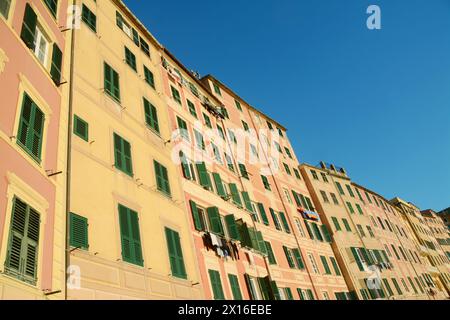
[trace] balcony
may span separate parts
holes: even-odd
[[[430,266],[427,267],[428,272],[433,275],[438,276],[439,276],[440,272],[439,272],[438,268],[435,267],[430,265]]]
[[[430,255],[429,250],[428,248],[422,245],[419,245],[419,252],[422,256],[426,257],[424,256],[428,256]]]

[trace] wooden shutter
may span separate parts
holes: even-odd
[[[292,252],[294,256],[298,269],[303,269],[305,268],[303,260],[301,254],[300,250],[298,248],[294,248],[293,250],[292,248]]]
[[[331,274],[331,269],[330,269],[327,261],[325,256],[320,256],[321,261],[325,271],[325,274]]]
[[[288,264],[290,268],[295,268],[295,264],[292,258],[292,255],[290,249],[285,246],[283,246],[283,248]]]
[[[320,232],[318,225],[316,223],[312,223],[312,227],[314,231],[316,239],[320,240],[318,241],[323,241],[323,238]]]
[[[324,238],[326,242],[330,242],[332,241],[331,238],[330,234],[327,227],[325,226],[327,225],[321,225],[321,229],[324,236]]]
[[[231,183],[230,182],[229,187],[232,197],[233,202],[237,205],[241,207],[242,207],[242,204],[238,189],[236,185],[237,184]]]
[[[208,271],[210,279],[213,292],[214,299],[217,300],[223,300],[225,299],[222,286],[219,272],[214,270],[210,270]]]
[[[168,228],[165,228],[165,231],[168,248],[169,254],[169,260],[171,267],[172,276],[180,278],[185,279],[187,278],[181,246],[180,238],[178,232],[172,230]]]
[[[55,84],[59,86],[61,81],[61,77],[62,57],[62,53],[56,43],[54,43],[53,46],[52,58],[51,69],[50,71],[51,77]]]
[[[201,186],[209,190],[213,187],[211,187],[211,182],[209,174],[207,171],[206,166],[204,162],[200,162],[202,163],[196,163],[196,165],[200,182]]]
[[[139,225],[138,216],[136,212],[129,209],[119,204],[119,218],[121,234],[122,246],[122,257],[124,261],[142,266],[143,266],[142,250],[141,246]]]
[[[227,196],[227,195],[224,188],[220,174],[216,173],[212,173],[216,188],[217,194],[223,198],[226,198]]]
[[[277,216],[275,212],[272,208],[269,208],[274,224],[277,230],[281,230],[281,227]]]
[[[241,191],[242,197],[244,201],[245,206],[248,211],[253,213],[253,209],[250,197],[249,196],[248,192],[244,191],[242,193]]]
[[[33,10],[29,3],[27,3],[25,7],[25,11],[24,16],[21,32],[21,37],[29,49],[34,50],[35,46],[35,35],[37,23],[37,16],[35,12]]]
[[[89,245],[88,244],[88,221],[86,218],[70,212],[70,244],[72,247],[84,249],[88,249]]]
[[[19,125],[18,137],[18,141],[23,148],[31,155],[37,160],[40,161],[42,144],[44,124],[45,118],[43,113],[35,104],[25,92],[24,96],[21,115]]]
[[[258,244],[259,251],[265,255],[267,255],[268,254],[265,242],[263,238],[262,232],[261,231],[257,231],[256,234],[256,236]]]
[[[199,231],[204,231],[204,227],[203,227],[199,212],[196,204],[194,201],[191,200],[189,201],[192,215],[195,229]]]
[[[235,221],[235,216],[232,214],[225,216],[225,222],[227,226],[228,233],[231,239],[238,240],[240,240],[239,232]]]
[[[250,237],[251,247],[256,250],[259,250],[259,243],[257,237],[256,231],[254,227],[249,227],[251,228],[248,228],[249,235]]]
[[[270,242],[266,241],[265,242],[265,248],[266,246],[268,256],[269,264],[277,264],[275,256],[271,245]]]
[[[242,221],[242,219],[241,219],[237,221],[236,220],[236,224],[240,235],[241,244],[244,248],[245,247],[251,248],[252,246],[251,238],[250,237],[249,230],[247,224]]]
[[[291,289],[292,288],[286,287],[285,289],[286,295],[288,300],[294,300],[293,295]]]
[[[264,205],[261,203],[259,203],[257,204],[261,218],[264,224],[264,225],[268,226],[269,225],[269,221],[267,215],[265,211]]]
[[[357,252],[357,249],[353,247],[351,247],[351,251],[354,257],[355,261],[357,264],[360,271],[364,271],[364,268]]]
[[[211,231],[216,234],[224,236],[224,232],[219,212],[219,209],[216,207],[211,207],[207,209],[208,217],[210,223]]]
[[[247,290],[249,294],[250,300],[256,300],[257,297],[253,287],[251,283],[250,276],[248,274],[244,274],[244,277],[247,288]]]
[[[75,134],[81,138],[86,141],[88,141],[89,137],[88,128],[88,123],[80,118],[76,115],[74,115],[74,127],[73,129]]]
[[[270,281],[270,283],[272,291],[273,299],[276,300],[281,300],[280,293],[279,295],[279,290],[275,281]]]
[[[257,278],[260,289],[261,292],[264,300],[270,300],[271,298],[271,294],[270,281],[268,277],[264,278],[258,277],[260,278]]]
[[[133,39],[133,43],[134,41],[135,45],[139,47],[140,45],[139,39],[139,35],[137,31],[134,29],[132,29]]]
[[[148,99],[143,98],[144,103],[144,107],[145,117],[147,125],[151,127],[154,130],[159,133],[160,131],[159,127],[157,111],[156,107],[147,100]]]
[[[132,161],[131,156],[131,147],[128,141],[125,140],[115,133],[114,134],[115,159],[115,164],[116,168],[131,176],[133,175]]]
[[[315,238],[313,233],[309,222],[308,221],[304,221],[306,227],[309,235],[312,240],[316,239]]]
[[[166,168],[156,161],[154,161],[155,174],[157,183],[158,189],[167,195],[171,196],[170,183],[169,185],[168,173]]]
[[[243,299],[240,288],[238,278],[236,275],[230,274],[228,276],[232,292],[234,300],[241,300]]]
[[[279,212],[280,217],[284,228],[287,233],[291,233],[290,229],[289,224],[284,213],[285,212]]]

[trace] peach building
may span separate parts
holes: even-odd
[[[10,0],[0,2],[0,160],[0,299],[59,299],[64,297],[65,279],[65,175],[66,177],[65,154],[66,134],[65,130],[66,116],[62,111],[67,101],[66,67],[64,66],[66,37],[62,29],[66,22],[67,1]]]

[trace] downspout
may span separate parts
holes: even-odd
[[[68,278],[69,280],[68,270],[70,263],[70,243],[69,234],[70,222],[69,217],[70,207],[71,165],[71,156],[72,134],[71,136],[72,128],[73,91],[74,86],[73,83],[74,74],[75,36],[75,23],[74,19],[76,19],[76,0],[72,0],[72,13],[73,15],[71,29],[71,41],[70,64],[69,89],[68,119],[67,144],[67,156],[66,179],[66,232],[65,255],[65,285],[64,296],[66,301],[68,299],[67,286]]]

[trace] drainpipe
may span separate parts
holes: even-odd
[[[67,288],[68,275],[67,271],[70,264],[70,244],[69,233],[70,223],[69,219],[70,207],[71,164],[71,156],[72,134],[71,136],[72,129],[73,95],[73,91],[74,87],[73,83],[74,75],[75,35],[74,20],[72,20],[71,31],[71,41],[70,64],[69,89],[68,119],[67,140],[67,156],[66,179],[66,230],[65,253],[65,268],[64,272],[65,276],[65,291],[64,289],[65,301],[68,297]],[[72,0],[72,9],[73,19],[75,19],[75,8],[77,0]]]

